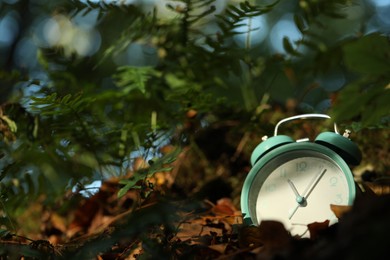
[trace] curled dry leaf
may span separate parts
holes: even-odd
[[[212,208],[212,212],[218,215],[234,216],[238,211],[229,198],[223,198],[218,200],[216,205]]]
[[[164,155],[166,155],[173,152],[173,151],[178,148],[172,145],[164,145],[166,146],[162,146],[160,149],[160,152]]]
[[[202,240],[200,238],[204,236],[207,236],[213,233],[217,235],[222,235],[223,231],[221,228],[206,226],[208,225],[203,225],[200,223],[196,221],[192,221],[188,223],[182,223],[180,226],[179,232],[177,233],[176,238],[180,239],[182,241],[188,241],[188,244],[192,245],[195,244],[202,244]]]
[[[331,204],[330,207],[333,212],[338,219],[339,219],[347,212],[351,210],[352,206],[341,205],[337,205]]]
[[[286,250],[290,247],[291,237],[289,233],[285,228],[283,224],[277,221],[262,221],[258,227],[252,226],[247,226],[242,228],[239,233],[239,244],[241,248],[250,247],[254,248],[262,246],[264,252],[275,252],[279,250]]]
[[[52,213],[50,217],[50,221],[53,226],[53,227],[57,229],[63,233],[65,233],[67,230],[66,222],[65,218],[56,213]]]
[[[133,166],[133,170],[136,171],[148,168],[149,166],[149,165],[145,160],[143,157],[138,157],[134,159]]]
[[[198,112],[194,109],[189,109],[186,113],[186,117],[190,119],[195,118],[197,116]]]
[[[237,209],[229,198],[223,198],[219,200],[218,200],[216,205],[215,205],[211,208],[211,212],[216,216],[210,216],[212,219],[217,220],[224,223],[229,226],[232,225],[238,224],[242,224],[242,216],[241,212]]]
[[[307,225],[310,233],[310,238],[312,239],[317,239],[321,232],[328,228],[329,226],[330,221],[328,220],[323,221],[325,222],[314,222]]]
[[[365,193],[372,193],[376,195],[381,195],[390,194],[390,184],[386,182],[380,183],[382,182],[377,182],[373,183],[369,182],[364,182],[362,185],[365,191]]]
[[[209,248],[210,248],[220,253],[220,254],[224,254],[226,250],[228,244],[213,244],[215,245],[210,245]]]

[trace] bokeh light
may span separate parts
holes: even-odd
[[[11,11],[3,17],[0,17],[0,48],[9,47],[7,46],[11,45],[17,36],[19,31],[19,27],[17,19],[18,15],[15,11]]]
[[[39,66],[36,60],[36,54],[37,48],[62,48],[66,56],[75,54],[82,58],[92,56],[100,50],[102,42],[102,36],[97,27],[99,11],[86,8],[73,13],[70,17],[55,12],[51,13],[38,12],[37,6],[30,5],[26,13],[33,17],[33,22],[27,26],[22,23],[23,16],[12,8],[7,8],[21,1],[15,0],[0,0],[0,60],[1,64],[7,61],[9,55],[13,55],[14,64],[19,67]],[[287,37],[294,46],[294,41],[301,39],[302,35],[295,25],[292,11],[293,5],[280,4],[271,12],[263,15],[244,19],[239,27],[234,29],[240,33],[234,36],[234,42],[242,48],[255,47],[261,44],[264,50],[274,53],[285,53],[283,46],[283,38]],[[337,37],[347,37],[356,36],[360,31],[364,26],[366,33],[378,31],[386,33],[390,33],[390,0],[354,0],[353,3],[339,10],[348,15],[341,24],[339,20],[327,23],[328,31],[334,40],[341,40]],[[181,18],[180,9],[187,8],[183,2],[172,0],[125,0],[121,1],[105,0],[94,0],[88,2],[125,5],[134,4],[149,12],[157,8],[159,18],[172,19]],[[157,51],[154,46],[143,43],[132,43],[122,54],[120,58],[116,58],[117,64],[123,64],[136,65],[138,61],[140,66],[157,64]],[[219,29],[217,25],[215,15],[223,13],[228,4],[236,4],[240,1],[232,0],[217,0],[198,10],[197,13],[202,13],[212,5],[217,9],[198,23],[194,29],[198,30],[209,36],[217,35]],[[319,79],[322,86],[330,91],[338,90],[345,79],[332,77]],[[196,43],[205,48],[212,49],[206,45],[203,38],[199,36],[199,39],[195,39]],[[173,11],[167,7],[167,3],[176,8],[178,12]],[[36,0],[37,5],[45,5],[44,0]],[[273,0],[263,0],[262,4],[270,4]],[[305,52],[304,46],[299,46],[299,52]],[[15,46],[12,50],[14,54],[10,53],[11,46]],[[87,2],[86,0],[80,0],[80,2]],[[361,22],[365,22],[363,27]]]
[[[246,48],[257,45],[263,42],[268,34],[268,25],[267,20],[265,15],[260,15],[262,16],[258,16],[246,18],[239,24],[243,24],[234,30],[237,34],[234,38],[240,47]]]
[[[18,2],[20,0],[0,0],[0,5],[1,3],[2,2],[8,4],[14,4]]]
[[[343,12],[346,16],[345,19],[350,20],[356,20],[361,19],[364,15],[365,14],[364,10],[364,6],[363,2],[358,3],[354,4],[353,4],[347,7],[345,7],[343,8]]]
[[[329,92],[332,92],[340,90],[344,85],[346,82],[346,78],[340,67],[338,70],[334,70],[324,75],[319,76],[317,80],[321,87],[325,90]]]
[[[101,37],[99,32],[95,30],[93,26],[84,26],[89,23],[83,23],[79,21],[77,24],[64,15],[56,15],[51,18],[47,19],[42,25],[43,35],[44,40],[52,47],[61,47],[64,49],[65,55],[69,56],[74,53],[78,54],[80,56],[89,56],[95,53],[100,47],[101,41]]]
[[[384,24],[388,26],[390,26],[390,1],[382,1],[380,2],[378,1],[376,8],[377,15],[380,21]]]
[[[25,37],[22,39],[17,43],[14,58],[14,62],[17,67],[25,69],[32,68],[34,68],[37,64],[36,51],[37,53],[37,47],[30,37]]]
[[[136,66],[143,65],[145,62],[144,56],[143,49],[141,44],[133,43],[135,44],[132,44],[127,48],[126,55],[127,64],[129,65]]]
[[[287,14],[282,16],[280,20],[272,27],[269,38],[271,48],[272,48],[273,52],[278,53],[286,53],[283,46],[283,37],[287,37],[293,45],[293,46],[297,46],[293,42],[296,41],[302,38],[302,34],[301,33],[296,26],[293,19],[293,14]]]
[[[382,32],[386,33],[390,33],[390,0],[367,0],[367,1],[375,10],[375,11],[368,23],[368,27],[367,32],[368,33],[380,30]]]
[[[123,65],[132,66],[153,66],[157,64],[158,60],[157,49],[153,46],[141,43],[136,42],[129,45],[124,52],[125,53],[120,53],[114,57],[114,62],[119,66],[125,66]]]

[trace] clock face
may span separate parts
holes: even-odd
[[[305,236],[309,236],[307,224],[329,220],[331,224],[337,222],[337,218],[330,208],[330,204],[341,205],[351,205],[355,195],[354,182],[349,170],[345,165],[341,165],[322,152],[306,149],[308,150],[293,150],[284,152],[266,162],[260,169],[254,172],[254,176],[251,180],[248,199],[249,211],[253,224],[258,224],[263,220],[274,220],[282,222],[289,231],[294,235]]]

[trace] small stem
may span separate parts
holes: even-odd
[[[251,35],[250,35],[252,23],[252,19],[250,16],[248,19],[248,32],[246,36],[245,48],[249,50],[251,47],[251,42],[250,44],[251,39]]]
[[[5,205],[1,199],[0,198],[0,203],[6,216],[6,217],[8,220],[10,224],[10,225],[14,232],[16,232],[16,228],[11,218],[8,213],[8,211],[5,206]]]

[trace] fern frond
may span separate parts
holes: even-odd
[[[146,38],[150,37],[151,33],[158,31],[159,26],[157,25],[156,12],[152,12],[154,13],[148,14],[135,13],[133,17],[129,22],[129,26],[124,30],[119,38],[109,47],[105,50],[102,58],[96,66],[100,65],[104,61],[109,57],[117,55],[123,52],[130,44],[140,40]]]
[[[190,15],[188,22],[191,24],[193,24],[199,21],[209,15],[215,12],[216,8],[215,6],[210,6],[210,7],[199,14],[194,15]]]
[[[221,37],[228,38],[238,33],[234,30],[243,25],[244,20],[251,17],[262,15],[271,11],[279,2],[278,0],[273,3],[268,5],[261,6],[257,5],[252,5],[247,1],[240,3],[238,7],[234,5],[229,5],[225,11],[224,15],[217,15],[218,19],[218,24],[221,29],[222,33]],[[246,32],[241,32],[244,33]]]
[[[100,19],[105,15],[110,12],[119,10],[121,11],[128,12],[132,12],[136,10],[137,10],[137,6],[134,4],[128,4],[122,3],[118,1],[97,1],[99,2],[89,0],[83,1],[75,0],[71,0],[70,2],[73,10],[72,13],[84,16],[88,14],[89,12],[98,10],[98,19]]]
[[[53,93],[45,97],[31,97],[32,102],[30,103],[30,107],[32,111],[39,112],[42,116],[58,115],[62,115],[72,113],[77,113],[81,111],[90,100],[87,98],[83,98],[82,94],[72,95],[73,94],[68,94],[63,97],[57,97],[57,93]]]
[[[139,67],[125,66],[119,68],[117,73],[114,77],[118,86],[123,88],[124,93],[127,94],[133,90],[138,89],[141,93],[146,94],[146,84],[149,79],[153,76],[158,76],[160,73],[151,67]]]
[[[322,35],[316,31],[311,30],[313,25],[321,29],[327,29],[327,24],[323,21],[324,17],[329,17],[339,19],[345,18],[347,16],[340,10],[344,10],[340,6],[345,6],[350,4],[348,0],[323,0],[317,1],[312,0],[310,1],[300,1],[300,11],[294,15],[294,23],[303,36],[300,40],[295,41],[295,48],[289,42],[286,38],[283,42],[286,52],[294,56],[298,56],[302,55],[296,50],[301,46],[305,46],[314,51],[324,52],[327,48],[325,43],[326,41]]]
[[[315,20],[321,15],[327,16],[333,18],[345,18],[345,15],[341,10],[340,6],[344,6],[348,4],[352,1],[344,0],[311,0],[309,1],[302,1],[300,4],[301,9],[303,12],[304,16],[307,21],[311,22]]]

